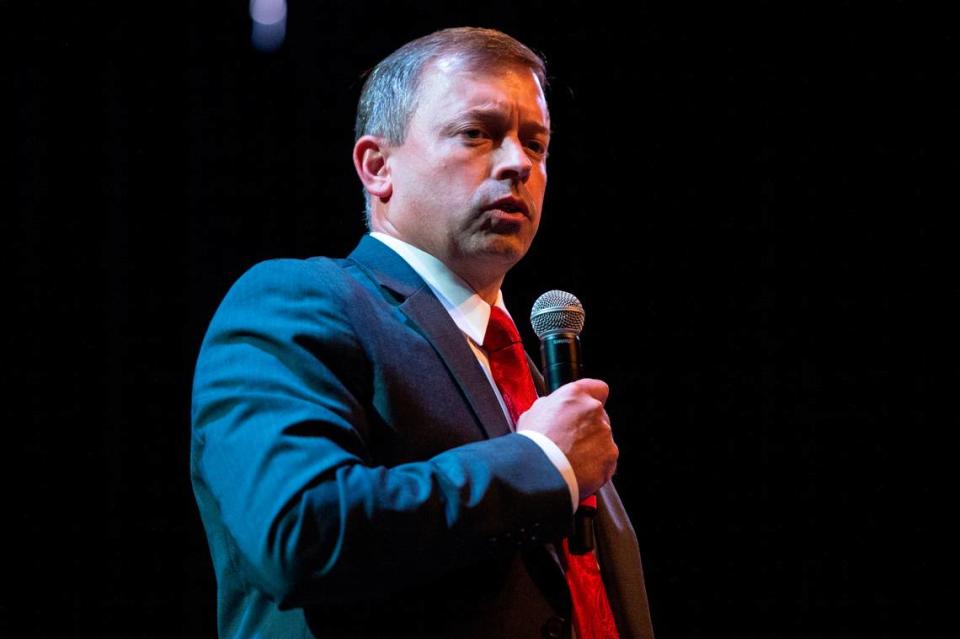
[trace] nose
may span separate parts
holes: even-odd
[[[517,137],[508,135],[504,137],[496,153],[494,175],[497,180],[504,180],[508,179],[514,182],[526,182],[530,174],[533,164],[522,143]]]

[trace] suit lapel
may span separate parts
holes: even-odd
[[[597,554],[604,584],[622,638],[653,639],[653,632],[636,535],[612,482],[608,482],[597,492],[598,512],[595,527],[597,539]]]
[[[431,343],[455,378],[488,437],[492,438],[510,433],[511,429],[489,382],[463,334],[428,287],[424,285],[401,304],[400,308],[414,324],[418,326],[424,335]]]
[[[463,334],[423,280],[400,256],[381,242],[365,235],[356,249],[351,253],[350,259],[364,270],[372,280],[395,293],[401,301],[399,308],[412,324],[431,344],[453,376],[487,437],[492,438],[510,433],[511,429],[489,382]]]

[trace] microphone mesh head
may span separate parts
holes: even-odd
[[[541,339],[548,335],[556,333],[572,333],[578,336],[583,329],[585,313],[582,304],[573,294],[558,290],[551,290],[541,295],[533,305],[531,313],[531,321],[535,334]]]

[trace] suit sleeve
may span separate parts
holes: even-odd
[[[235,284],[216,313],[201,349],[194,380],[192,474],[209,503],[200,507],[206,526],[215,517],[230,546],[230,557],[247,580],[286,608],[313,602],[340,602],[382,596],[502,552],[504,538],[537,540],[561,534],[569,522],[569,493],[565,482],[538,446],[524,436],[508,435],[451,449],[430,459],[390,468],[376,465],[365,444],[373,367],[349,313],[350,293],[341,271],[333,262],[280,260],[259,264]]]

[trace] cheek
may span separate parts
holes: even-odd
[[[443,173],[435,177],[433,182],[438,193],[448,202],[455,204],[471,206],[476,199],[486,178],[486,174],[472,165],[458,165],[451,163]]]
[[[538,208],[540,204],[541,206],[544,199],[547,179],[545,174],[534,176],[532,174],[528,181],[527,186],[530,193],[538,203]]]

